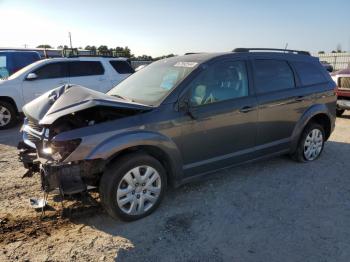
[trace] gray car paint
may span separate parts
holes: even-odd
[[[296,79],[296,89],[255,96],[252,60],[257,57],[265,57],[301,61],[307,60],[317,62],[315,58],[302,55],[284,54],[241,54],[231,53],[211,55],[202,54],[173,58],[179,60],[198,61],[201,65],[181,83],[174,90],[159,106],[152,107],[123,101],[94,91],[92,93],[80,87],[74,87],[60,95],[54,104],[41,119],[39,123],[48,125],[63,115],[97,105],[115,105],[115,107],[126,107],[138,109],[148,109],[144,112],[136,115],[60,133],[52,139],[59,141],[63,141],[81,138],[82,142],[79,146],[64,162],[78,161],[89,159],[103,159],[107,160],[125,149],[135,146],[152,146],[162,151],[170,163],[171,179],[179,184],[183,179],[215,170],[220,168],[269,155],[289,152],[294,149],[301,132],[309,120],[315,115],[320,113],[328,116],[333,130],[334,125],[335,107],[334,83],[330,80],[327,84],[304,88],[300,86],[300,82]],[[248,67],[250,96],[233,100],[229,100],[207,105],[200,108],[193,108],[185,109],[180,106],[181,102],[187,99],[189,95],[188,84],[199,71],[213,63],[225,59],[242,60],[246,61]],[[47,109],[49,102],[42,104],[38,103],[27,104],[25,112],[33,116],[30,109],[39,104],[39,108]],[[250,112],[242,112],[241,108],[251,107]],[[39,99],[48,100],[47,93]],[[223,124],[228,121],[229,125]],[[42,116],[41,112],[38,117]]]

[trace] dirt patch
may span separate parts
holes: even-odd
[[[41,219],[40,217],[36,217],[28,219],[15,219],[10,215],[5,216],[7,217],[0,218],[0,244],[7,244],[19,241],[34,239],[38,238],[42,236],[50,236],[52,231],[56,230],[61,229],[69,223],[69,220],[66,218],[62,218],[55,216],[47,216]]]

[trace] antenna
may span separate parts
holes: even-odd
[[[68,36],[69,34],[70,45],[71,49],[73,49],[72,45],[71,32],[67,32],[69,33]]]
[[[285,46],[285,50],[287,50],[288,46],[288,41]]]

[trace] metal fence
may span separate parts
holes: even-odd
[[[335,70],[339,70],[348,68],[350,65],[350,53],[326,53],[324,54],[313,54],[313,56],[318,57],[320,61],[324,61],[332,65],[334,69]]]

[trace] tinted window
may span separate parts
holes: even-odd
[[[38,77],[38,79],[44,79],[59,78],[63,78],[68,76],[67,69],[67,63],[62,62],[58,62],[56,63],[52,63],[45,65],[34,71],[34,72]]]
[[[195,106],[217,102],[241,97],[248,96],[248,81],[245,63],[241,61],[232,61],[230,62],[220,62],[208,68],[193,80],[191,84],[191,104]]]
[[[293,73],[290,67],[286,61],[272,60],[255,60],[255,83],[256,89],[258,93],[265,93],[280,90],[289,89],[295,87],[294,77]]]
[[[131,66],[127,61],[121,61],[111,60],[110,63],[115,70],[120,74],[130,74],[134,73],[134,69]]]
[[[309,85],[321,83],[327,81],[321,70],[324,68],[318,67],[314,64],[305,62],[293,62],[293,64],[300,78],[302,85]]]
[[[103,75],[104,73],[104,69],[101,63],[102,62],[94,61],[72,61],[74,62],[69,62],[69,73],[70,77],[88,76],[97,75]]]
[[[14,66],[13,70],[16,71],[40,59],[38,55],[34,53],[17,53],[13,55]]]

